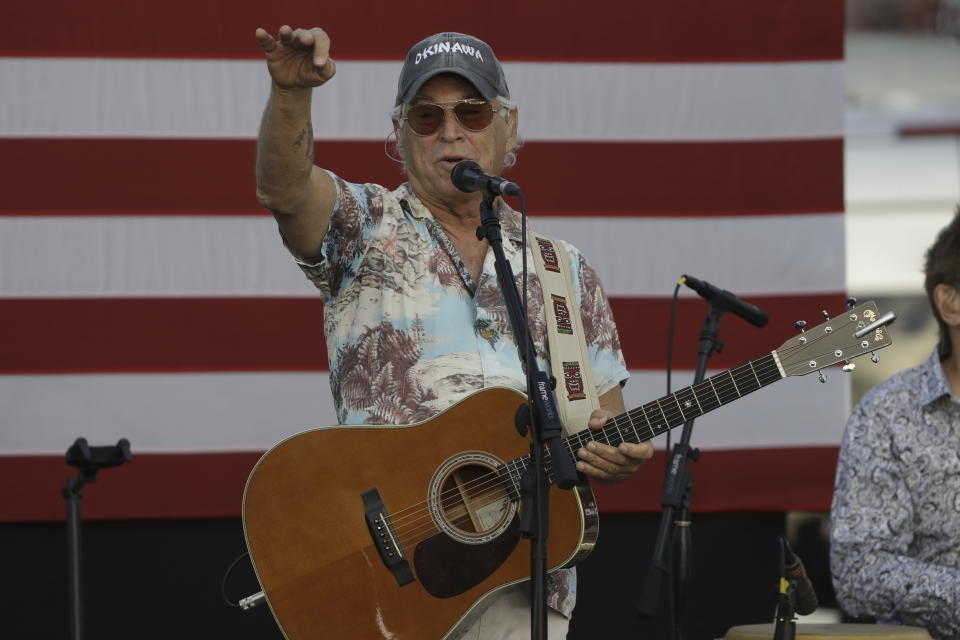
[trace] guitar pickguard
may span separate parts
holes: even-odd
[[[440,532],[420,542],[415,548],[414,563],[417,578],[429,594],[438,598],[449,598],[465,592],[491,575],[512,554],[520,539],[519,518],[515,515],[506,530],[494,540],[481,544],[464,544]]]

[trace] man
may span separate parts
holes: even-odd
[[[960,209],[951,223],[941,231],[926,256],[925,289],[939,328],[939,343],[925,364],[897,374],[867,393],[853,412],[847,424],[839,460],[832,511],[831,562],[834,585],[841,605],[849,614],[871,616],[881,621],[926,627],[935,638],[960,640],[960,352]]]
[[[273,85],[259,135],[257,162],[258,199],[275,215],[285,243],[325,301],[325,327],[333,393],[340,423],[403,424],[426,419],[480,388],[496,385],[526,387],[487,242],[476,240],[481,194],[460,192],[450,181],[451,169],[462,160],[476,161],[486,173],[499,174],[516,146],[518,117],[501,67],[487,43],[456,32],[437,34],[412,47],[401,72],[392,125],[408,182],[392,191],[378,185],[353,185],[314,165],[310,112],[312,89],[333,79],[336,67],[330,56],[330,39],[322,29],[296,30],[284,25],[276,39],[260,28],[255,35],[265,54]],[[600,429],[608,417],[624,412],[620,386],[628,378],[609,306],[593,269],[573,247],[563,244],[570,257],[601,408],[592,413],[588,427]],[[593,443],[579,453],[578,470],[602,482],[619,482],[630,476],[653,452],[649,444],[614,447]],[[468,638],[521,638],[529,636],[529,599],[515,589],[499,598],[467,634]],[[575,598],[575,579],[570,570],[551,575],[549,630],[551,637],[564,637]],[[519,279],[522,266],[517,213],[498,200],[506,253]],[[531,328],[538,355],[546,356],[543,304],[536,272],[531,270]]]

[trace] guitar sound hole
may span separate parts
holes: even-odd
[[[507,493],[495,469],[481,464],[466,464],[455,468],[446,475],[441,482],[438,502],[439,512],[444,523],[449,527],[448,532],[475,539],[505,526],[513,515],[514,509]]]

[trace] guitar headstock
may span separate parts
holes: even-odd
[[[855,300],[851,299],[851,307],[847,311],[808,330],[803,322],[798,322],[796,326],[802,332],[783,343],[777,352],[780,363],[787,376],[805,375],[845,361],[844,371],[853,370],[852,359],[870,353],[874,362],[878,361],[875,351],[891,345],[892,341],[888,327],[897,317],[892,311],[881,316],[874,301],[869,301],[853,307]]]

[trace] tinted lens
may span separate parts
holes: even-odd
[[[473,131],[480,131],[486,128],[492,123],[493,111],[489,103],[485,102],[465,102],[457,105],[454,109],[457,118],[462,125],[466,128]]]
[[[407,120],[411,128],[417,133],[421,135],[428,135],[434,133],[439,127],[442,122],[444,111],[442,107],[432,104],[420,104],[409,109],[407,116]]]
[[[456,117],[462,126],[471,131],[481,131],[485,129],[491,124],[493,116],[493,110],[488,102],[478,100],[458,103],[453,109]],[[415,133],[422,135],[430,135],[436,132],[442,123],[444,115],[444,108],[436,104],[425,103],[411,107],[407,113],[407,121]]]

